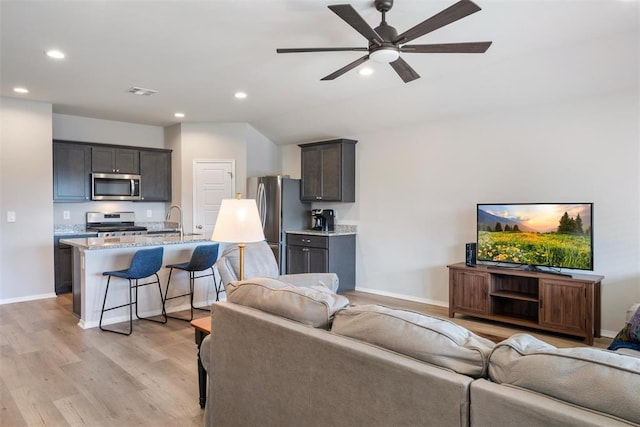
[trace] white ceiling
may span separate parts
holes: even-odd
[[[368,62],[376,72],[366,79],[353,70],[332,82],[319,79],[363,55],[359,52],[276,54],[276,47],[366,47],[366,40],[325,6],[349,1],[373,28],[381,21],[372,0],[143,0],[25,1],[1,0],[0,86],[2,95],[52,103],[55,113],[162,126],[178,123],[173,112],[185,112],[184,122],[248,122],[277,144],[304,142],[330,137],[348,137],[361,132],[499,109],[507,109],[638,89],[640,0],[475,0],[483,10],[413,41],[419,43],[494,41],[486,54],[403,54],[404,59],[423,77],[406,85],[388,65]],[[386,21],[401,32],[453,4],[454,0],[397,0]],[[159,90],[153,97],[139,97],[126,92],[132,85]],[[43,51],[54,46],[67,52],[66,60],[53,61]],[[17,95],[12,91],[17,85],[29,88],[29,95]],[[249,94],[242,102],[232,96],[239,89]]]

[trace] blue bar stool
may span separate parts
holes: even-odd
[[[189,261],[182,263],[167,265],[166,268],[170,268],[170,272],[165,291],[163,305],[165,305],[167,300],[188,296],[190,297],[190,319],[173,316],[166,316],[175,319],[189,321],[193,320],[193,309],[210,310],[204,307],[197,307],[193,305],[194,293],[194,287],[195,279],[212,276],[216,292],[216,302],[219,298],[220,288],[216,280],[213,266],[218,257],[219,243],[214,244],[200,245],[195,248]],[[182,294],[168,297],[172,273],[174,269],[185,271],[189,272],[189,292]],[[203,274],[196,277],[196,273],[205,271],[210,269],[211,273]]]
[[[165,324],[167,320],[159,277],[157,273],[162,266],[163,247],[140,250],[135,253],[133,257],[129,268],[124,270],[104,272],[103,275],[108,277],[102,309],[99,324],[100,330],[126,335],[131,335],[133,326],[133,319],[132,304],[136,306],[135,310],[136,318]],[[144,286],[156,284],[157,282],[160,295],[160,301],[162,304],[162,314],[163,320],[159,320],[150,318],[140,317],[138,313],[138,288]],[[112,277],[117,277],[129,280],[129,302],[126,304],[105,308],[109,289],[110,281]],[[102,324],[104,312],[124,307],[129,306],[129,333],[116,330],[104,328]],[[155,281],[139,284],[139,279],[143,279],[151,276],[155,276]],[[135,289],[135,301],[132,300],[132,289]]]

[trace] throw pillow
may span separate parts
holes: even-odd
[[[251,307],[314,327],[328,329],[336,311],[347,306],[349,302],[346,297],[334,293],[324,285],[317,285],[310,287],[296,287],[275,279],[267,278],[253,278],[248,280],[229,283],[227,287],[227,301],[238,304]]]
[[[639,307],[629,321],[615,337],[608,349],[611,350],[616,350],[622,348],[627,348],[640,351],[640,307]]]
[[[495,344],[448,320],[419,313],[391,308],[378,305],[350,306],[336,313],[331,332],[367,342],[414,358],[438,366],[472,377],[482,377],[486,375],[489,355]]]

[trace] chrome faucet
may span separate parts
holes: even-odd
[[[182,209],[177,205],[172,205],[169,209],[166,215],[165,220],[169,220],[170,219],[172,210],[175,208],[178,210],[180,218],[179,219],[178,226],[178,230],[180,234],[180,237],[183,237],[183,216]]]

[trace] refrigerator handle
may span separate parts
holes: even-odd
[[[258,200],[258,208],[260,216],[261,223],[264,230],[266,219],[266,203],[265,188],[264,183],[260,182],[258,186],[258,190],[257,194]]]

